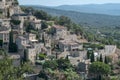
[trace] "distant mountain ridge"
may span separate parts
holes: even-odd
[[[109,3],[107,4],[95,4],[81,5],[63,5],[54,7],[54,9],[58,9],[62,10],[73,11],[81,12],[90,13],[102,14],[113,15],[120,15],[120,3]]]

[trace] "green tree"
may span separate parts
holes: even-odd
[[[108,60],[106,56],[105,57],[104,63],[105,62],[107,64],[108,64]]]
[[[112,58],[108,56],[105,56],[104,62],[107,64],[112,62]]]
[[[38,55],[40,60],[44,60],[46,58],[46,54],[42,53],[41,53]]]
[[[25,21],[24,24],[25,27],[26,25],[25,31],[29,33],[32,31],[30,30],[36,30],[34,28],[29,22]]]
[[[14,25],[20,25],[21,21],[19,20],[11,20],[10,22]]]
[[[4,56],[4,58],[0,60],[0,80],[24,80],[23,75],[23,73],[32,73],[33,72],[30,66],[28,65],[30,64],[26,64],[26,63],[22,65],[21,65],[18,67],[14,67],[14,66],[11,59],[10,59],[6,56]]]
[[[35,11],[34,13],[34,17],[35,15],[38,19],[47,20],[51,20],[51,15],[49,15],[45,12],[42,10],[38,10],[40,11]]]
[[[71,68],[69,67],[73,67],[72,66],[69,60],[67,59],[65,59],[61,58],[57,60],[59,70],[60,69],[61,70],[65,70]]]
[[[103,62],[102,54],[100,54],[100,62]]]
[[[109,74],[110,74],[111,70],[110,66],[102,62],[94,62],[90,65],[89,69],[89,73],[90,73],[94,74],[97,78],[97,80],[101,80],[99,76],[105,76]]]
[[[42,21],[41,24],[41,29],[45,29],[48,28],[48,25],[46,21]]]
[[[8,7],[7,12],[7,18],[11,17],[10,16],[10,12]]]
[[[9,34],[9,52],[17,52],[18,51],[18,47],[17,46],[13,41],[13,33],[12,30]]]
[[[48,77],[45,71],[46,70],[41,70],[43,71],[40,71],[39,75],[38,75],[40,79],[40,80],[48,80]],[[41,78],[42,78],[43,79],[41,79]]]
[[[70,68],[71,69],[66,69],[68,70],[64,71],[64,74],[66,78],[66,80],[81,80],[81,79],[77,73]]]
[[[51,68],[53,70],[57,69],[58,65],[56,60],[53,60],[49,61],[45,61],[44,65],[43,63],[43,68],[46,69],[47,68]]]
[[[3,44],[3,40],[0,40],[0,46],[2,49]]]
[[[93,54],[93,50],[88,50],[87,53],[87,59],[90,59],[91,57],[92,52]],[[92,54],[92,56],[93,56],[93,55]]]
[[[27,52],[28,51],[24,50],[24,60],[23,58],[24,62],[27,62],[28,60],[27,56]]]
[[[95,61],[94,53],[91,53],[90,59],[92,63],[93,62]]]

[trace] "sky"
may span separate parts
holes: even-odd
[[[49,6],[53,6],[66,5],[74,5],[87,4],[99,4],[112,3],[120,3],[120,0],[18,0],[21,6],[22,5],[38,5]]]

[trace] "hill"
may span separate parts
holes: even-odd
[[[46,11],[48,13],[54,16],[59,16],[63,15],[69,17],[75,22],[83,26],[88,27],[120,27],[120,16],[114,16],[108,15],[98,14],[86,13],[71,11],[60,10],[52,8],[51,8],[40,6],[30,6],[33,7],[35,9]]]
[[[53,8],[57,9],[71,11],[83,12],[88,13],[92,13],[101,14],[114,15],[120,15],[120,4],[114,3],[115,4],[110,3],[108,4],[95,4],[81,5],[63,5],[55,7]]]

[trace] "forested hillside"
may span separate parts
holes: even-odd
[[[112,16],[108,15],[94,14],[83,13],[79,12],[69,11],[59,10],[51,8],[44,7],[40,6],[30,6],[32,7],[39,10],[43,10],[47,12],[52,15],[56,16],[60,16],[63,15],[69,17],[75,22],[81,25],[87,27],[85,26],[94,27],[119,27],[120,25],[120,16]]]

